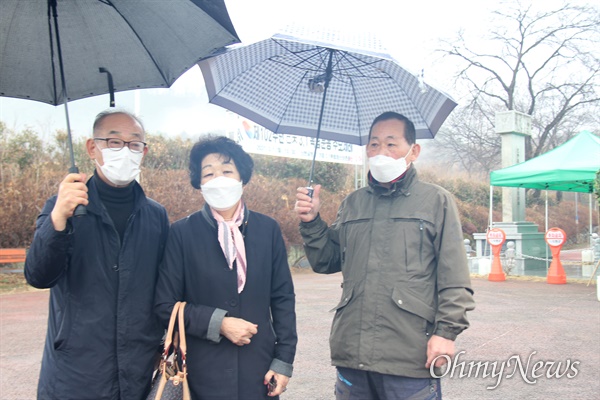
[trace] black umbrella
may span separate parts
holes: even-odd
[[[1,0],[0,5],[0,96],[34,100],[56,105],[64,102],[71,164],[70,172],[78,172],[74,160],[67,102],[111,92],[111,106],[114,106],[114,92],[144,88],[169,87],[200,59],[220,47],[239,41],[228,14],[223,0],[25,0]]]

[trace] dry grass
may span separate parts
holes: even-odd
[[[22,272],[14,272],[14,267],[3,266],[0,270],[0,294],[7,294],[18,293],[33,290],[37,290],[29,285],[28,285]]]

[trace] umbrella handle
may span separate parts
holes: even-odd
[[[80,204],[81,205],[76,206],[75,210],[74,211],[73,216],[80,217],[86,215],[87,215],[87,210],[85,206]],[[79,170],[77,166],[73,165],[69,168],[69,173],[79,173]]]
[[[311,186],[307,186],[304,188],[306,188],[308,192],[307,194],[311,199],[313,196],[314,192],[314,188]]]
[[[107,75],[107,79],[109,90],[110,100],[110,104],[109,102],[110,107],[115,107],[115,102],[114,87],[112,75],[106,68],[100,67],[99,69],[99,73],[106,73]]]

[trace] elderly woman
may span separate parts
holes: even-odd
[[[279,226],[273,218],[248,210],[242,198],[243,188],[250,180],[254,164],[250,156],[236,143],[226,137],[210,137],[202,139],[193,146],[190,156],[190,173],[191,185],[202,192],[206,204],[202,209],[174,223],[171,227],[157,286],[155,308],[165,327],[175,302],[186,301],[185,318],[189,380],[192,398],[196,400],[207,399],[260,399],[277,396],[284,391],[291,376],[297,343],[294,289],[284,244]]]

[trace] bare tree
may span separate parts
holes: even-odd
[[[516,110],[531,115],[533,131],[527,150],[527,158],[532,158],[562,143],[578,132],[588,119],[590,114],[600,109],[600,61],[598,47],[600,40],[600,11],[597,6],[575,6],[568,3],[557,9],[542,11],[535,9],[532,4],[524,6],[519,2],[503,3],[500,9],[493,12],[493,24],[485,41],[470,42],[461,31],[455,40],[447,40],[440,51],[447,57],[459,60],[460,66],[456,76],[456,83],[466,85],[469,92],[467,105],[456,111],[440,138],[446,150],[454,151],[459,159],[471,169],[475,166],[486,169],[495,164],[489,160],[500,153],[500,142],[494,136],[493,123],[495,111]],[[480,146],[482,155],[474,161],[470,153],[475,145]],[[455,138],[459,141],[452,148],[447,145]]]
[[[494,135],[494,111],[482,108],[489,105],[474,101],[460,108],[453,112],[445,123],[433,142],[433,146],[445,161],[470,175],[483,173],[487,174],[491,171],[499,167],[500,143],[501,139],[499,135]]]

